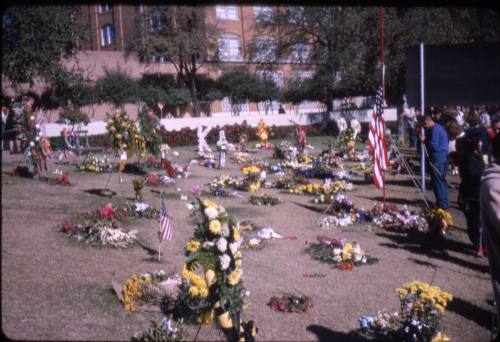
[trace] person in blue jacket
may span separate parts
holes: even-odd
[[[427,152],[430,165],[431,185],[436,198],[437,207],[447,210],[449,205],[448,198],[448,185],[446,181],[446,176],[448,169],[448,136],[446,130],[440,124],[436,123],[432,115],[429,113],[425,115],[424,122],[424,127],[426,130],[426,136],[425,145]]]

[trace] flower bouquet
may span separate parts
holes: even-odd
[[[308,296],[304,295],[297,295],[290,293],[284,293],[280,295],[273,295],[267,305],[271,307],[274,311],[289,312],[296,312],[300,313],[302,312],[306,312],[313,306],[313,302]]]
[[[278,198],[269,195],[263,194],[265,195],[254,195],[250,196],[249,203],[260,206],[273,206],[277,204],[282,203],[282,200]]]
[[[108,114],[107,124],[106,127],[108,131],[108,135],[112,138],[114,146],[116,151],[120,150],[120,145],[125,144],[128,158],[132,158],[137,153],[140,157],[145,159],[146,153],[146,142],[144,136],[138,132],[138,130],[135,124],[125,112],[117,109],[114,114]]]
[[[150,219],[159,219],[160,215],[159,210],[146,203],[142,202],[135,202],[133,203],[127,202],[117,210],[121,215],[131,217],[145,218]]]
[[[159,323],[156,319],[151,321],[151,326],[147,330],[134,333],[130,341],[136,342],[153,341],[175,342],[179,342],[188,340],[188,336],[186,331],[180,323],[175,323],[170,319],[163,317]]]
[[[298,150],[297,149],[290,141],[286,140],[284,140],[279,143],[279,144],[274,146],[274,149],[273,158],[280,159],[282,159],[290,161],[296,158],[298,154]]]
[[[209,185],[210,190],[210,194],[214,196],[229,196],[232,194],[229,190],[230,187],[234,188],[239,186],[240,183],[238,179],[235,177],[227,175],[222,175],[213,179]]]
[[[378,226],[390,231],[409,232],[409,231],[426,232],[428,231],[428,224],[426,219],[422,215],[408,209],[406,205],[400,208],[393,204],[385,204],[377,203],[372,210],[370,214],[372,222]]]
[[[342,270],[350,270],[356,267],[364,265],[370,265],[379,261],[377,259],[365,254],[365,253],[357,242],[349,243],[344,240],[346,239],[340,239],[334,238],[330,239],[318,236],[317,238],[318,242],[317,243],[313,243],[307,248],[307,252],[311,255],[312,258],[330,264],[335,268]]]
[[[437,232],[444,236],[447,232],[449,228],[453,225],[453,218],[450,212],[441,208],[435,208],[435,209],[428,211],[423,210],[422,215],[427,220],[429,227],[430,232]]]
[[[125,233],[119,226],[117,218],[123,219],[121,211],[115,210],[110,202],[105,206],[92,212],[88,212],[78,215],[83,221],[76,224],[72,224],[65,220],[61,231],[69,235],[69,237],[78,241],[82,241],[93,246],[106,246],[126,248],[135,242],[137,230],[133,230]]]
[[[163,296],[167,293],[169,287],[163,286],[163,282],[169,279],[164,271],[157,271],[159,272],[146,273],[138,275],[136,274],[127,278],[123,287],[116,283],[112,284],[120,300],[123,304],[126,311],[160,311],[160,304]]]
[[[98,173],[105,172],[112,172],[114,168],[113,164],[111,162],[107,156],[98,157],[92,153],[89,153],[84,160],[77,164],[77,169],[81,172],[94,172]]]
[[[228,340],[238,340],[243,332],[236,327],[241,327],[240,314],[244,306],[245,291],[242,280],[242,255],[239,250],[241,242],[238,224],[227,213],[223,207],[212,201],[198,199],[197,227],[193,236],[186,246],[185,253],[187,258],[181,274],[182,281],[179,297],[174,300],[170,299],[165,303],[166,312],[182,317],[181,313],[190,313],[189,317],[196,317],[198,322],[210,323],[214,317]]]
[[[396,292],[400,300],[400,311],[391,314],[384,311],[380,311],[374,316],[362,316],[359,320],[361,332],[365,335],[372,337],[398,341],[443,341],[450,340],[442,330],[441,323],[443,313],[448,302],[452,300],[452,295],[426,283],[418,281],[414,281],[406,284],[401,288],[397,288]]]
[[[242,170],[244,177],[243,182],[242,182],[244,185],[242,190],[245,190],[253,193],[254,192],[258,191],[260,188],[260,181],[259,176],[261,172],[261,167],[254,165],[249,165],[251,166],[246,166],[242,168]]]
[[[339,147],[342,155],[346,157],[348,157],[352,156],[355,152],[355,142],[353,138],[353,134],[352,129],[348,128],[340,134],[339,141]]]
[[[65,171],[62,175],[53,177],[54,178],[49,178],[48,182],[52,185],[59,185],[71,186],[75,185],[70,182],[69,172],[67,171]]]
[[[263,248],[265,244],[265,240],[260,237],[256,231],[258,229],[256,225],[249,221],[244,221],[240,223],[241,249],[253,249],[259,250]]]

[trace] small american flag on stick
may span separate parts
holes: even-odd
[[[385,188],[383,173],[387,169],[388,161],[386,146],[385,131],[385,122],[383,116],[383,91],[382,86],[379,86],[376,97],[374,109],[369,128],[369,132],[368,143],[370,152],[374,158],[373,177],[375,186],[379,188]]]
[[[160,242],[164,240],[172,240],[172,229],[170,219],[163,199],[161,196],[160,201],[160,229],[158,233],[159,234]]]

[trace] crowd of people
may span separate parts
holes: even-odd
[[[489,260],[497,312],[497,326],[500,326],[500,107],[493,108],[481,107],[471,108],[467,111],[459,107],[453,108],[428,108],[421,122],[416,120],[423,117],[416,113],[408,113],[402,116],[407,123],[410,147],[417,147],[419,154],[425,153],[426,157],[427,172],[431,177],[431,185],[436,198],[436,206],[446,210],[449,206],[446,176],[449,172],[459,175],[460,181],[457,202],[466,219],[468,235],[474,252],[478,257],[486,254]],[[423,149],[417,142],[419,135],[424,143]],[[421,136],[421,128],[425,130]]]
[[[467,220],[467,230],[474,249],[478,255],[483,254],[482,242],[480,238],[480,217],[479,194],[481,183],[481,178],[486,168],[493,160],[493,141],[500,130],[500,107],[496,108],[483,106],[468,108],[457,107],[449,108],[427,108],[424,117],[419,112],[404,111],[403,118],[406,122],[410,147],[416,147],[419,153],[424,153],[426,157],[427,174],[431,176],[431,186],[436,198],[436,206],[445,210],[449,208],[448,191],[448,183],[445,178],[449,172],[459,175],[461,179],[457,201]],[[423,152],[421,144],[416,144],[419,136],[424,142]],[[424,134],[420,134],[423,128]]]

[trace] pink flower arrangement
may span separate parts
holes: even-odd
[[[108,203],[107,205],[100,209],[99,208],[99,213],[101,218],[106,218],[112,220],[116,218],[116,212],[113,208],[111,203]]]

